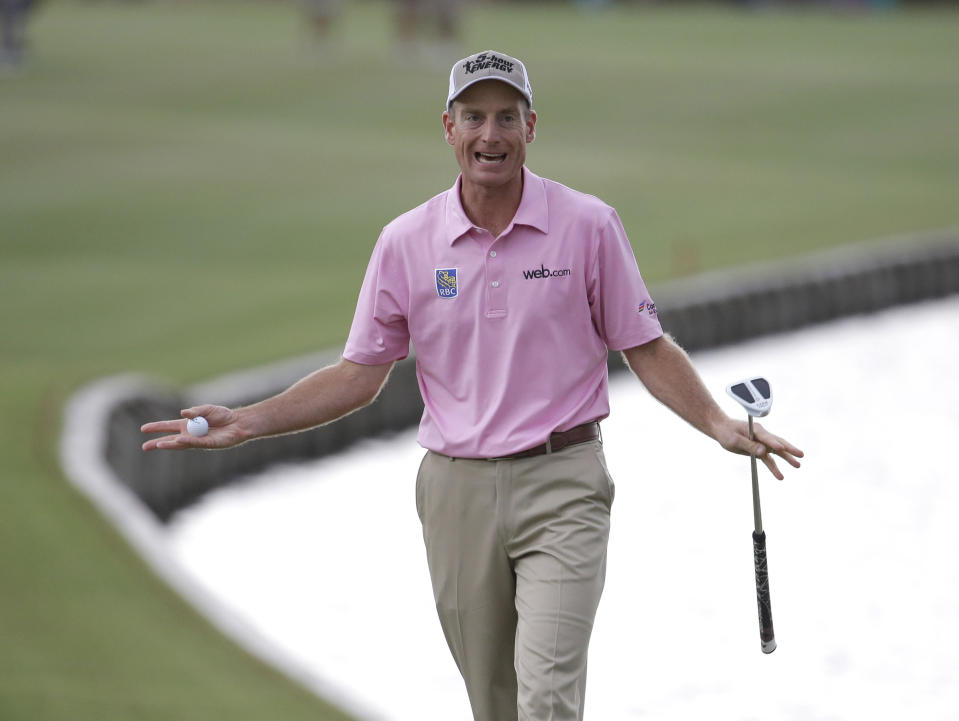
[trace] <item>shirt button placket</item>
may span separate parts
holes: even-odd
[[[499,317],[506,314],[506,295],[505,280],[502,276],[503,268],[501,254],[496,250],[490,249],[487,254],[486,261],[486,276],[488,280],[487,297],[487,317]]]

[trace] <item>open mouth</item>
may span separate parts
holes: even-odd
[[[486,164],[495,164],[504,162],[506,158],[506,154],[492,154],[480,152],[476,152],[474,156],[479,163]]]

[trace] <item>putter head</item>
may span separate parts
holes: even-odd
[[[770,383],[764,377],[754,377],[729,385],[726,390],[730,396],[743,406],[749,416],[754,417],[764,417],[770,412],[772,403],[772,395]]]

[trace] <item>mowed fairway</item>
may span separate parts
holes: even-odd
[[[318,55],[307,47],[293,4],[276,2],[84,3],[62,2],[43,5],[32,26],[33,58],[22,74],[0,76],[0,452],[0,719],[38,721],[336,719],[340,716],[224,641],[150,574],[85,500],[70,489],[58,468],[56,451],[61,405],[86,379],[138,370],[179,384],[343,342],[370,249],[383,223],[452,184],[457,170],[439,126],[449,67],[399,58],[392,49],[389,4],[353,0],[333,51]],[[959,224],[959,77],[956,73],[959,13],[942,11],[863,16],[616,7],[605,14],[582,16],[570,4],[479,4],[469,15],[466,46],[499,49],[527,60],[541,120],[528,158],[532,170],[606,199],[620,211],[650,285],[681,274],[762,258],[781,258],[852,241]]]

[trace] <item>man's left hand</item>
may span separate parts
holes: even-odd
[[[753,455],[760,459],[774,476],[779,480],[785,479],[775,461],[774,456],[778,456],[795,468],[801,467],[798,459],[805,457],[803,451],[781,438],[769,432],[759,423],[753,422],[754,440],[749,439],[748,422],[729,418],[716,430],[714,436],[723,448],[731,452],[743,455]]]

